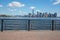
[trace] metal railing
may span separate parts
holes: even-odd
[[[4,28],[6,25],[4,22],[6,21],[4,20],[21,20],[21,19],[0,19],[1,21],[1,32],[3,32]],[[51,20],[51,24],[49,24],[51,28],[50,28],[52,31],[55,30],[56,27],[54,26],[60,25],[60,23],[58,24],[57,25],[55,20]],[[27,19],[27,30],[29,31],[33,29],[31,26],[33,24],[37,22],[35,22],[31,24],[31,19]],[[22,19],[22,21],[23,20],[25,19]],[[38,20],[40,20],[39,18]],[[43,20],[44,20],[44,19],[43,18]],[[18,23],[18,22],[17,21],[17,23]],[[41,23],[41,22],[40,21],[40,23]],[[23,23],[22,22],[22,24],[23,24]],[[5,26],[4,27],[4,25],[5,25]],[[39,25],[39,27],[40,27],[40,26]],[[41,25],[41,27],[42,27],[42,26]],[[38,29],[37,28],[37,30],[38,30]],[[59,28],[59,30],[60,30],[60,29]]]

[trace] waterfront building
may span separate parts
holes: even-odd
[[[32,15],[33,14],[29,13],[28,16],[31,17]]]
[[[46,11],[44,14],[44,17],[48,17],[48,15]]]
[[[54,13],[54,17],[57,17],[57,13]]]
[[[40,13],[41,12],[37,11],[37,15],[35,16],[40,17]]]

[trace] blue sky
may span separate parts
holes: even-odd
[[[49,12],[47,13],[51,12],[52,13],[57,12],[59,17],[60,13],[60,0],[0,0],[0,14],[15,15],[24,15],[29,13],[30,11],[31,13],[31,9],[34,8],[36,13],[37,9],[38,10],[41,12]]]

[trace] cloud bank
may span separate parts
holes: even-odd
[[[13,7],[21,7],[25,6],[25,5],[19,2],[14,1],[10,3],[9,2],[8,6]]]
[[[55,3],[54,1],[53,5],[57,5],[60,4],[60,0],[55,0]]]
[[[0,7],[2,7],[4,6],[0,4]]]

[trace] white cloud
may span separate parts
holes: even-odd
[[[19,2],[14,1],[10,3],[9,2],[8,6],[13,7],[21,7],[25,6],[25,5]]]
[[[56,0],[53,4],[54,5],[60,4],[60,0]]]
[[[34,9],[36,7],[32,6],[31,5],[30,9]]]
[[[0,4],[0,7],[2,7],[4,6]]]

